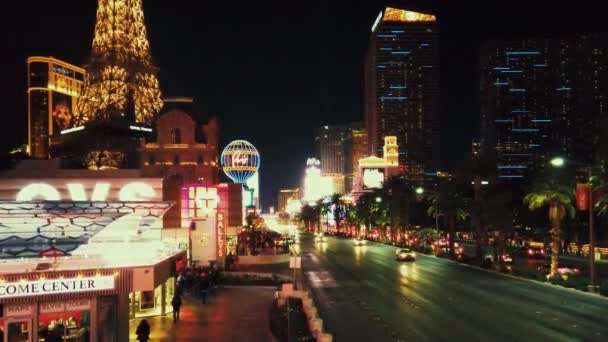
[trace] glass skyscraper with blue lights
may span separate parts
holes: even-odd
[[[438,23],[434,15],[391,8],[386,8],[380,13],[372,27],[370,42],[365,65],[365,104],[368,153],[381,157],[385,136],[397,136],[398,140],[400,165],[406,165],[410,173],[421,174],[426,168],[430,168],[437,155],[439,139],[439,82]]]
[[[608,112],[606,97],[608,93],[608,52],[605,35],[577,35],[576,36],[501,40],[487,42],[482,48],[480,58],[481,141],[484,153],[492,153],[496,159],[496,177],[500,180],[519,181],[543,166],[554,156],[561,156],[587,165],[604,156],[601,140],[607,137],[605,129]]]

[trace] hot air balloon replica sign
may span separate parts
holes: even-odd
[[[224,149],[221,155],[220,160],[223,171],[228,177],[236,183],[244,185],[244,189],[251,194],[251,200],[250,205],[253,205],[253,190],[246,187],[247,180],[258,172],[260,165],[261,158],[259,153],[255,146],[249,142],[244,140],[235,140],[228,144]]]

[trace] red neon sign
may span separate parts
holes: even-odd
[[[220,201],[217,187],[201,184],[192,184],[182,186],[182,227],[188,227],[189,223],[192,219],[202,219],[214,217]]]

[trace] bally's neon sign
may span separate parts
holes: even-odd
[[[54,201],[58,201],[62,200],[61,195],[57,188],[47,183],[33,183],[26,186],[19,191],[16,197],[16,201],[21,202],[26,202],[39,200]],[[66,186],[72,201],[106,201],[111,188],[111,184],[103,182],[96,183],[89,198],[86,193],[84,184],[80,183],[67,183]],[[151,185],[141,182],[131,182],[124,185],[120,190],[117,197],[121,201],[145,201],[152,200],[156,195],[156,191]]]

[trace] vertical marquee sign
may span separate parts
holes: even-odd
[[[216,223],[217,241],[217,247],[216,251],[218,260],[224,258],[225,250],[225,245],[226,241],[224,221],[224,214],[218,211]]]

